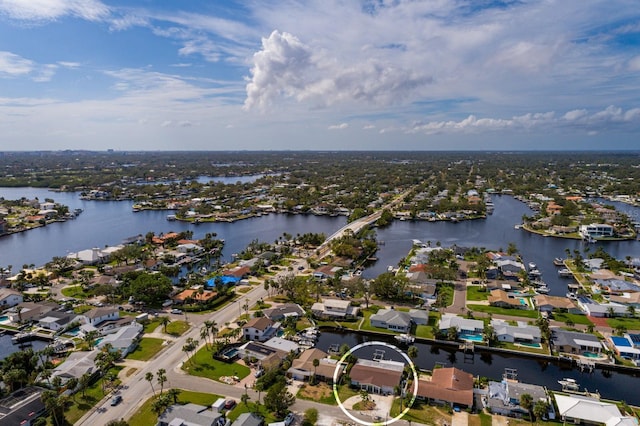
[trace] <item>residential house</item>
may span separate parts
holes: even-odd
[[[82,250],[78,252],[68,254],[67,258],[74,260],[84,265],[95,265],[107,262],[109,257],[108,254],[103,252],[100,248],[95,247],[91,249]]]
[[[23,296],[21,292],[8,288],[0,288],[0,312],[7,308],[15,306],[23,302]]]
[[[119,313],[118,309],[110,307],[96,307],[79,316],[84,320],[84,324],[90,324],[96,326],[105,321],[111,320],[115,320],[119,318]]]
[[[370,320],[371,326],[406,333],[411,329],[412,323],[410,315],[406,312],[399,311],[394,309],[381,309],[375,314],[371,315]]]
[[[593,224],[585,225],[581,225],[579,229],[579,233],[582,238],[587,239],[595,239],[613,237],[615,233],[613,226],[606,224],[597,224]]]
[[[63,384],[72,378],[80,379],[84,374],[88,374],[92,375],[97,373],[98,369],[95,363],[95,359],[99,351],[92,350],[94,351],[87,351],[71,352],[67,358],[53,369],[51,377],[52,378],[57,376],[61,378]]]
[[[627,306],[621,304],[609,302],[610,303],[599,303],[587,297],[582,297],[578,297],[578,304],[585,314],[594,317],[623,317],[629,315]]]
[[[266,346],[263,343],[250,341],[237,348],[240,358],[255,358],[263,367],[267,368],[267,363],[269,367],[279,365],[280,362],[286,358],[289,352]]]
[[[539,327],[530,325],[526,322],[518,321],[516,326],[511,325],[506,321],[499,319],[492,319],[491,324],[498,340],[502,342],[536,344],[541,342],[541,333]]]
[[[54,302],[42,302],[38,303],[30,302],[23,302],[11,308],[6,314],[12,323],[26,323],[38,321],[52,311],[57,309],[61,306]]]
[[[230,426],[263,426],[264,422],[262,418],[258,415],[254,413],[241,413],[237,418]]]
[[[463,371],[454,367],[449,368],[440,368],[434,369],[430,380],[426,380],[422,378],[418,380],[418,389],[416,397],[426,401],[442,404],[447,404],[464,408],[471,408],[473,405],[473,395],[474,379],[472,374]]]
[[[0,400],[0,424],[5,425],[11,425],[30,426],[34,424],[36,419],[45,414],[46,410],[45,404],[42,400],[42,394],[46,389],[34,386],[29,386],[18,389]]]
[[[529,305],[526,300],[521,297],[516,297],[516,295],[512,293],[509,293],[501,289],[495,289],[490,292],[488,299],[489,305],[503,308],[522,309],[529,309]]]
[[[313,276],[314,278],[322,280],[323,279],[327,279],[334,278],[336,274],[340,271],[344,269],[344,268],[340,266],[330,265],[323,265],[314,271]]]
[[[112,350],[110,351],[115,352],[119,351],[123,359],[128,354],[134,351],[137,346],[143,331],[143,325],[134,322],[130,325],[119,328],[116,332],[107,335],[98,343],[97,348],[101,349],[110,343]]]
[[[444,313],[439,321],[438,328],[441,333],[445,333],[452,327],[457,329],[458,335],[463,334],[482,334],[484,331],[484,323],[482,320],[470,319],[459,316],[455,314],[448,313]]]
[[[579,332],[568,331],[557,328],[552,328],[551,342],[555,350],[561,353],[576,354],[581,355],[585,353],[601,353],[603,348],[602,344],[598,338],[591,334]]]
[[[296,343],[290,340],[284,339],[280,337],[273,337],[268,340],[264,342],[264,346],[283,351],[288,353],[292,353],[297,354],[300,350],[300,346]]]
[[[201,426],[213,426],[224,425],[224,416],[216,410],[210,410],[208,407],[190,403],[182,405],[173,405],[168,407],[158,418],[157,426],[174,426],[178,425]]]
[[[287,371],[287,375],[293,379],[305,381],[315,374],[317,379],[325,382],[332,383],[335,371],[338,364],[338,360],[329,358],[328,354],[316,348],[311,348],[302,352],[298,358],[293,360],[291,368]],[[342,364],[338,370],[338,380],[344,372],[346,365]],[[319,362],[318,366],[314,368],[313,362],[316,358]]]
[[[525,271],[525,267],[523,263],[511,258],[502,257],[494,260],[494,264],[495,263],[499,271],[505,279],[518,281],[522,272]]]
[[[244,340],[257,341],[265,341],[274,336],[279,328],[281,324],[264,317],[256,317],[249,320],[242,328]]]
[[[202,288],[195,289],[187,289],[177,294],[172,297],[173,302],[177,304],[182,304],[186,302],[198,302],[205,303],[210,301],[216,298],[217,292],[206,290]]]
[[[116,332],[120,328],[129,325],[135,321],[135,317],[126,316],[124,317],[120,317],[119,310],[111,307],[98,307],[92,309],[77,317],[83,323],[80,327],[80,337],[81,337],[92,331],[97,331],[100,335],[104,335]]]
[[[625,293],[640,293],[640,287],[637,283],[617,278],[613,278],[609,279],[598,279],[594,280],[595,284],[599,287],[601,291],[607,293],[611,295],[621,295]]]
[[[634,417],[624,417],[615,404],[602,401],[597,399],[579,395],[570,395],[554,394],[555,399],[559,415],[563,422],[567,422],[575,424],[586,424],[614,426],[637,426],[638,422]]]
[[[42,318],[37,322],[39,327],[58,332],[67,328],[77,317],[77,315],[59,311],[51,311],[46,314],[46,316]]]
[[[297,304],[293,303],[288,303],[281,306],[279,306],[269,309],[263,311],[264,316],[274,321],[281,321],[288,317],[297,317],[295,318],[303,317],[305,313],[303,309]]]
[[[352,306],[350,300],[332,299],[326,299],[321,302],[314,303],[311,309],[314,316],[322,319],[345,320],[355,319],[360,308]]]
[[[619,304],[623,304],[627,306],[632,306],[636,309],[640,309],[640,292],[635,292],[631,293],[624,293],[620,295],[610,295],[610,302]]]
[[[489,381],[488,392],[486,399],[483,400],[483,404],[494,414],[516,417],[520,418],[527,413],[527,410],[521,407],[520,403],[522,395],[527,394],[531,395],[534,405],[538,400],[548,401],[548,397],[544,388],[541,386],[523,383],[511,380],[504,380],[500,382]]]
[[[376,360],[358,359],[355,365],[351,368],[350,373],[351,385],[372,393],[388,395],[395,393],[395,388],[401,384],[405,364],[401,362],[386,360],[374,361]]]
[[[537,307],[540,312],[550,312],[554,311],[563,312],[567,312],[573,314],[583,314],[583,311],[570,299],[564,297],[545,295],[536,295],[533,299]]]

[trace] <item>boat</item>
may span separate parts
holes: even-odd
[[[521,225],[518,225],[518,224],[514,226],[514,229],[519,230],[521,227]]]
[[[537,265],[533,262],[529,262],[528,264],[529,270],[537,270]]]
[[[176,219],[176,215],[172,214],[168,215],[167,215],[166,219],[169,221],[175,221]]]
[[[558,382],[562,387],[563,390],[570,390],[577,391],[579,390],[579,386],[575,379],[569,378],[563,378],[563,379],[558,381]]]
[[[562,258],[557,257],[553,260],[553,264],[556,266],[563,266],[564,264],[564,259]]]
[[[34,334],[30,332],[20,332],[22,333],[18,333],[12,337],[12,342],[15,343],[20,343],[32,340],[34,336]]]
[[[550,288],[546,286],[541,286],[535,289],[535,291],[536,293],[541,294],[547,294],[550,292]]]
[[[529,271],[528,274],[530,277],[535,278],[539,277],[542,275],[540,271],[537,269],[533,269]]]
[[[576,294],[572,292],[568,292],[567,294],[566,292],[566,297],[572,300],[576,300],[577,298]]]
[[[403,344],[410,344],[414,342],[415,341],[415,337],[410,335],[411,334],[400,334],[402,335],[397,335],[393,337],[400,343]]]
[[[558,275],[561,277],[572,277],[573,275],[571,271],[567,268],[563,268],[563,269],[558,270]]]

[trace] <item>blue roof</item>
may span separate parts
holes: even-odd
[[[640,344],[640,334],[631,334],[630,332],[629,337],[633,343],[633,344],[637,345]]]
[[[242,280],[238,277],[230,276],[225,276],[227,275],[223,276],[219,276],[211,278],[207,281],[207,286],[210,287],[215,287],[216,283],[217,280],[221,281],[223,285],[224,284],[228,284],[230,283],[234,284]]]
[[[631,344],[628,339],[627,339],[623,337],[615,336],[611,336],[611,340],[614,344],[615,346],[622,347],[631,347]]]

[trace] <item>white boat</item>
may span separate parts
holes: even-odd
[[[537,265],[533,262],[529,262],[528,264],[529,270],[537,270]]]
[[[405,344],[410,344],[414,342],[415,341],[415,337],[408,334],[400,334],[402,335],[397,335],[393,337],[400,343]]]
[[[571,271],[567,268],[563,268],[563,269],[558,270],[558,275],[561,277],[572,277],[573,275]]]
[[[548,294],[550,291],[549,287],[545,286],[542,286],[535,289],[535,292],[539,294]]]
[[[556,257],[553,262],[554,265],[557,266],[563,266],[564,264],[564,259],[557,257]]]
[[[575,379],[569,378],[562,378],[564,379],[558,381],[558,383],[562,386],[563,390],[573,390],[575,391],[579,390],[579,386]]]
[[[542,275],[541,272],[537,269],[531,269],[528,273],[529,276],[533,278],[539,277]]]

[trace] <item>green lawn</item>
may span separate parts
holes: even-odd
[[[179,336],[188,331],[190,327],[188,323],[185,321],[179,320],[175,320],[177,321],[173,321],[167,325],[167,333],[173,336]]]
[[[148,399],[128,421],[130,426],[146,426],[157,423],[158,416],[152,409],[154,398],[152,397]],[[222,397],[220,395],[182,390],[181,391],[178,397],[178,402],[182,404],[191,403],[206,406],[213,404],[218,399]]]
[[[466,299],[469,301],[479,301],[488,300],[489,293],[485,287],[479,286],[467,286]]]
[[[160,324],[160,323],[159,319],[154,319],[154,320],[147,322],[149,323],[144,324],[144,330],[143,328],[144,333],[151,333],[155,331],[156,329]]]
[[[150,359],[158,353],[163,347],[164,340],[157,338],[143,337],[140,341],[137,347],[134,351],[127,355],[127,359],[146,361]]]
[[[83,290],[81,285],[76,285],[78,286],[72,286],[64,287],[61,291],[62,294],[68,298],[85,299],[88,297],[88,294]]]
[[[553,312],[553,321],[565,322],[570,318],[574,324],[579,324],[586,325],[593,324],[589,320],[586,315],[573,314],[567,313],[561,313]]]
[[[615,330],[619,325],[625,327],[628,331],[635,330],[640,330],[640,318],[628,318],[607,318],[607,324]]]
[[[203,347],[184,364],[182,368],[192,375],[204,377],[218,381],[220,377],[227,376],[237,376],[241,379],[249,375],[250,369],[243,365],[235,363],[227,363],[213,359],[212,352]]]
[[[534,310],[514,309],[502,308],[493,306],[473,304],[468,304],[467,307],[469,310],[474,311],[494,314],[501,315],[522,317],[534,319],[538,317],[538,311]]]
[[[237,419],[240,414],[248,412],[253,412],[258,414],[264,418],[264,424],[268,424],[280,420],[274,417],[273,413],[269,412],[264,405],[258,404],[254,401],[248,401],[247,404],[240,403],[235,406],[231,411],[227,413],[227,418],[233,422]]]
[[[435,337],[434,333],[433,332],[432,326],[428,325],[417,325],[416,328],[415,335],[418,337],[430,339],[434,339]]]
[[[65,417],[69,424],[73,424],[77,421],[107,395],[102,391],[102,377],[85,390],[85,395],[83,396],[81,392],[79,392],[72,396],[70,400],[71,404],[65,409]],[[116,374],[123,368],[121,367],[112,367],[109,371]],[[120,380],[117,380],[115,384],[119,384]]]

